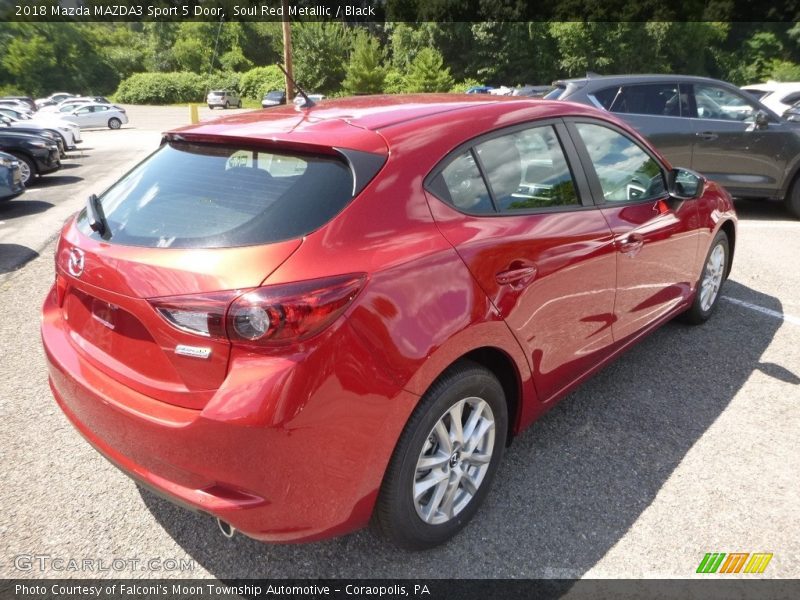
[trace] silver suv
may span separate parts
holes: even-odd
[[[207,103],[210,110],[216,107],[228,108],[233,107],[241,108],[242,105],[240,96],[235,92],[227,90],[217,90],[208,92]]]

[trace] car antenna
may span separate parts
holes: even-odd
[[[283,72],[287,79],[292,85],[299,94],[304,98],[305,102],[303,105],[300,105],[301,108],[308,108],[312,107],[316,104],[296,82],[289,74],[285,68],[280,63],[276,63],[279,69]]]

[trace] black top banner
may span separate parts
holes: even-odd
[[[626,21],[630,22],[671,21],[795,22],[800,14],[800,0],[780,0],[765,3],[754,0],[685,0],[678,2],[666,2],[662,0],[553,0],[546,2],[529,2],[525,0],[160,0],[141,1],[133,0],[0,0],[0,21],[74,21],[79,22],[102,21],[284,21],[404,22],[561,21]]]

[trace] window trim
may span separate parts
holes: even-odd
[[[423,180],[423,189],[439,201],[461,214],[474,217],[507,217],[578,211],[597,208],[592,199],[592,192],[580,157],[562,118],[547,118],[545,119],[528,121],[498,129],[472,138],[460,144],[444,156],[431,170]],[[484,167],[475,149],[476,146],[487,141],[528,129],[551,126],[562,149],[575,189],[579,204],[542,207],[511,211],[498,211],[494,193]],[[441,197],[435,190],[434,181],[441,175],[443,170],[467,151],[472,154],[490,197],[494,211],[489,213],[479,213],[467,211],[457,207],[450,201]]]
[[[565,121],[566,127],[575,145],[592,192],[592,196],[595,206],[602,208],[607,207],[622,207],[655,202],[669,198],[669,193],[667,189],[668,173],[663,161],[647,147],[643,147],[639,141],[631,137],[627,131],[613,123],[599,119],[588,117],[566,117]],[[630,200],[625,202],[617,201],[609,201],[605,199],[600,180],[582,137],[576,127],[577,122],[605,127],[621,135],[634,144],[655,161],[660,168],[665,185],[664,194],[655,198]]]

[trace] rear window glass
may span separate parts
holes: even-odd
[[[111,233],[110,243],[135,246],[173,248],[217,248],[271,243],[300,237],[320,227],[341,211],[352,198],[353,182],[351,172],[344,162],[332,157],[210,145],[171,142],[166,144],[104,193],[100,199]],[[86,235],[98,236],[89,228],[85,213],[81,213],[78,225]]]

